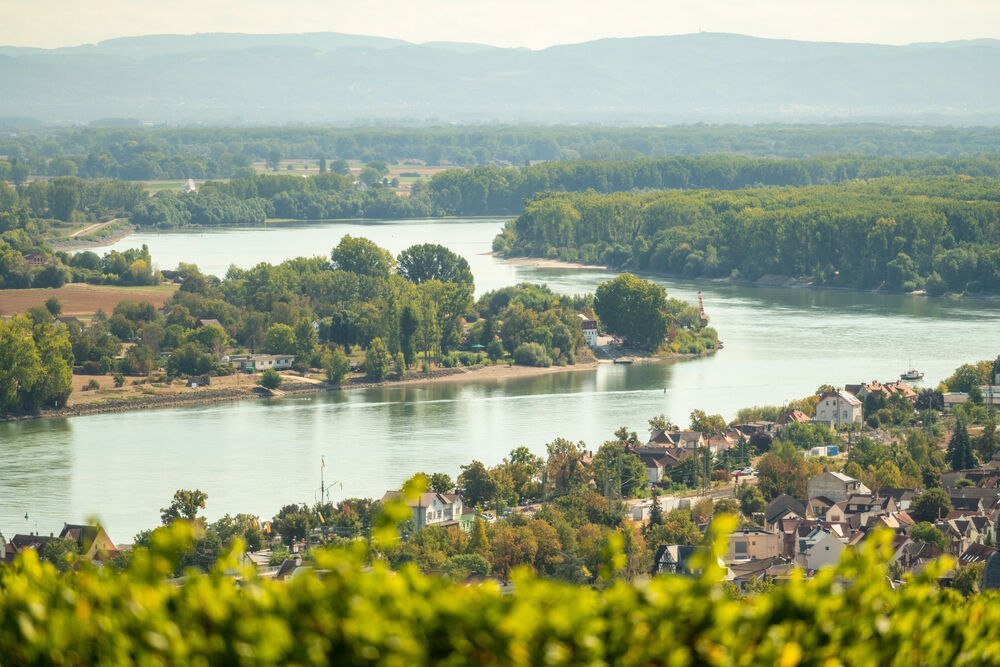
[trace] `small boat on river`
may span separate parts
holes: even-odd
[[[910,368],[909,370],[899,376],[903,380],[909,380],[914,381],[923,379],[924,373],[914,368]]]

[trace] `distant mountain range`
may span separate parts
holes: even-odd
[[[534,51],[445,42],[418,45],[394,39],[327,33],[290,35],[201,34],[192,36],[160,35],[114,39],[92,45],[54,49],[0,47],[0,117],[32,118],[45,122],[84,122],[115,117],[151,122],[230,124],[392,122],[398,123],[489,122],[653,124],[667,123],[880,121],[913,123],[1000,124],[1000,40],[982,40],[898,46],[790,41],[711,33],[678,36],[607,39]]]

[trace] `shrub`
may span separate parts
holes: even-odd
[[[649,665],[653,664],[776,665],[817,664],[874,665],[904,664],[975,665],[996,663],[996,628],[1000,622],[1000,598],[993,592],[967,597],[938,587],[935,580],[955,565],[946,557],[909,579],[905,587],[893,590],[886,565],[890,535],[871,535],[860,548],[847,550],[837,567],[821,570],[811,581],[797,575],[745,598],[727,592],[719,567],[704,553],[695,556],[704,573],[697,577],[659,576],[636,587],[615,578],[615,564],[625,560],[620,534],[613,534],[606,544],[601,588],[551,582],[522,571],[515,573],[516,592],[503,596],[494,585],[466,586],[422,574],[410,565],[394,573],[376,559],[371,565],[363,548],[316,550],[315,570],[282,582],[258,578],[247,570],[239,582],[223,573],[237,565],[235,549],[208,575],[191,570],[178,583],[165,580],[180,556],[196,545],[192,527],[180,521],[151,535],[150,547],[137,549],[124,572],[88,566],[62,573],[28,549],[0,571],[0,651],[5,664],[346,664]],[[460,558],[445,568],[455,572],[483,567],[478,559]],[[725,551],[726,538],[712,529],[710,542],[716,555]]]
[[[258,384],[268,389],[277,389],[282,383],[283,379],[277,371],[273,369],[266,369],[262,374]]]
[[[100,385],[96,379],[89,380],[83,388],[84,391],[98,390],[100,387]]]
[[[370,343],[365,355],[365,370],[367,378],[377,382],[383,380],[389,371],[391,362],[391,357],[380,337],[375,337]]]
[[[522,365],[540,367],[546,367],[551,366],[552,360],[547,354],[544,347],[537,343],[523,343],[515,349],[513,356],[515,363]]]
[[[98,361],[91,360],[83,363],[81,369],[82,374],[89,375],[97,375],[101,374],[101,363]]]
[[[503,358],[504,352],[502,343],[498,340],[492,340],[487,346],[486,351],[489,358],[495,362]]]

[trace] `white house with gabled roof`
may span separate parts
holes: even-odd
[[[863,408],[862,403],[857,397],[844,390],[826,391],[821,395],[816,408],[816,413],[813,421],[826,424],[832,428],[836,428],[843,425],[861,424]]]

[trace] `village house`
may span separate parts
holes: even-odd
[[[706,442],[702,433],[695,431],[653,429],[646,444],[647,447],[677,447],[691,449],[697,449],[706,446]]]
[[[413,512],[414,523],[417,529],[426,526],[441,526],[471,524],[472,516],[463,521],[464,510],[461,498],[456,494],[447,494],[432,492],[421,493],[415,500],[405,502]],[[383,503],[392,500],[400,499],[403,495],[396,491],[388,491],[382,498]]]
[[[862,523],[868,516],[895,512],[897,509],[891,496],[884,496],[876,494],[866,493],[857,493],[849,496],[846,501],[846,511],[848,515],[858,515],[862,517]]]
[[[993,554],[997,552],[996,548],[982,544],[976,543],[969,546],[958,558],[958,564],[963,567],[976,563],[985,563]]]
[[[75,543],[81,558],[85,560],[103,560],[118,554],[118,549],[102,526],[96,525],[64,524],[64,528],[60,533],[58,538],[69,539]]]
[[[6,543],[4,557],[5,562],[12,562],[15,556],[25,550],[30,549],[40,553],[44,545],[55,537],[53,534],[46,536],[31,533],[27,534],[16,534]]]
[[[844,390],[823,392],[816,407],[816,414],[812,421],[836,428],[843,425],[862,424],[862,402],[855,396]]]
[[[237,370],[249,373],[253,373],[271,369],[280,371],[290,369],[294,361],[294,355],[287,355],[279,354],[275,355],[255,354],[246,354],[244,355],[233,355],[228,357],[228,361],[236,366]],[[223,361],[227,361],[224,357]]]
[[[795,562],[809,571],[814,571],[822,567],[836,564],[839,560],[842,553],[846,548],[846,543],[832,531],[822,526],[818,525],[812,528],[806,536],[799,538],[798,551]]]
[[[899,511],[870,516],[868,520],[863,525],[863,531],[869,532],[875,529],[884,528],[892,529],[895,533],[907,534],[914,524],[916,523],[908,513]]]
[[[662,482],[672,468],[679,463],[696,455],[695,451],[678,447],[652,447],[646,446],[629,450],[641,459],[646,469],[649,482],[655,484]]]
[[[908,510],[917,494],[915,489],[885,487],[879,490],[880,495],[891,496],[898,510],[903,511]]]
[[[597,346],[597,321],[582,313],[578,313],[578,317],[580,318],[581,328],[585,342],[588,346],[593,348]]]
[[[748,438],[756,434],[769,434],[775,429],[775,423],[770,421],[762,420],[738,424],[732,427]]]
[[[841,473],[826,471],[810,479],[807,483],[807,494],[809,498],[823,497],[837,503],[847,500],[850,495],[859,494],[871,494],[870,490],[861,482]]]
[[[664,478],[666,466],[662,458],[655,455],[638,455],[647,471],[647,479],[650,484],[659,484]]]
[[[786,494],[782,494],[771,501],[766,507],[764,511],[764,526],[765,530],[773,530],[779,527],[781,521],[787,519],[801,519],[806,517],[806,509],[804,503]]]
[[[36,267],[43,266],[49,262],[49,258],[35,250],[31,250],[23,255],[24,259],[30,267]]]
[[[679,447],[680,443],[679,435],[680,431],[674,430],[654,429],[650,431],[650,436],[646,444],[647,448]]]
[[[732,564],[729,568],[729,575],[728,580],[742,592],[746,592],[752,583],[756,581],[772,581],[787,578],[795,566],[790,560],[778,556],[770,558],[746,561]]]
[[[781,543],[781,556],[795,560],[802,551],[808,548],[821,537],[816,531],[820,529],[832,534],[838,539],[845,543],[857,532],[848,525],[843,523],[834,523],[816,519],[798,519],[789,517],[780,521],[779,527]]]
[[[825,518],[829,512],[836,504],[831,499],[821,496],[817,496],[809,499],[806,503],[806,518]]]
[[[951,490],[965,490],[976,487],[990,487],[993,493],[997,495],[996,480],[998,474],[995,461],[992,460],[986,464],[975,468],[951,471],[943,473],[940,478],[942,487]],[[963,479],[973,483],[974,487],[967,486],[960,488],[959,484]],[[994,481],[990,484],[990,480]]]
[[[942,520],[935,523],[935,527],[943,533],[948,541],[948,552],[956,557],[964,552],[973,544],[980,540],[980,535],[975,525],[970,519],[958,519]]]
[[[907,538],[902,541],[890,559],[890,563],[897,562],[906,572],[918,573],[923,570],[926,565],[942,556],[944,552],[935,545]]]
[[[754,528],[746,528],[734,531],[729,537],[727,551],[723,561],[727,563],[732,563],[776,557],[780,554],[780,536],[776,533]]]
[[[698,548],[690,545],[661,545],[654,556],[653,574],[693,574],[689,562]]]
[[[956,487],[948,489],[950,499],[954,512],[958,512],[965,516],[976,515],[986,513],[993,513],[1000,508],[1000,490],[993,488],[965,487]]]
[[[845,391],[855,395],[859,399],[863,401],[870,395],[880,396],[886,399],[888,399],[897,394],[902,396],[911,402],[915,402],[917,398],[917,394],[904,380],[896,380],[884,383],[876,381],[854,385],[845,385]]]
[[[810,417],[803,412],[797,409],[793,409],[785,412],[781,415],[775,425],[776,430],[793,423],[803,423],[811,421]]]
[[[728,450],[737,446],[744,438],[739,432],[734,429],[728,429],[725,431],[711,434],[704,442],[713,456],[718,455]]]
[[[45,544],[55,539],[68,539],[74,543],[78,555],[81,560],[94,561],[104,561],[117,555],[119,550],[101,526],[95,525],[65,524],[58,537],[51,533],[47,536],[32,533],[14,535],[10,541],[3,545],[3,561],[10,562],[19,553],[28,548],[40,553]],[[0,542],[4,541],[0,534]]]

